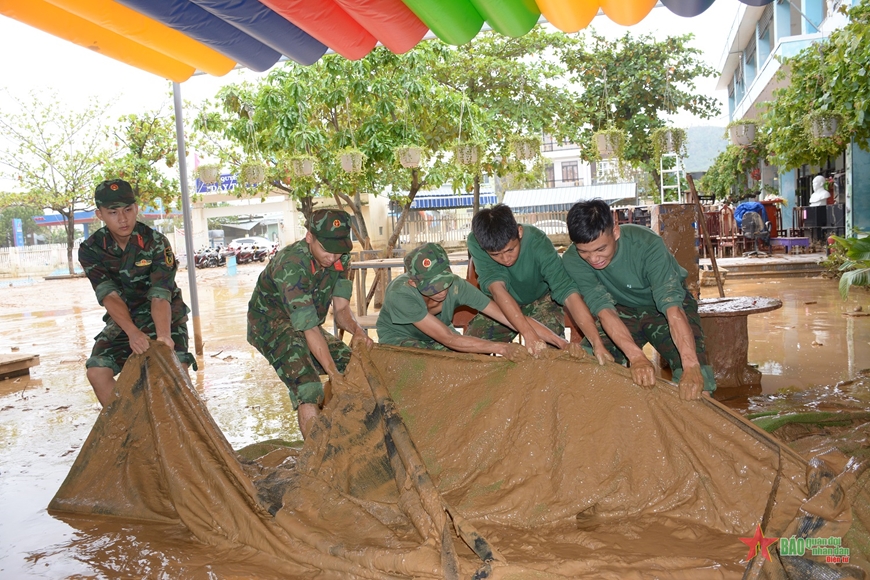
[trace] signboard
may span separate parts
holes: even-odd
[[[235,189],[237,182],[236,176],[231,174],[222,174],[220,177],[220,182],[212,184],[204,184],[200,179],[196,179],[195,183],[196,187],[196,194],[228,193]]]
[[[13,218],[12,222],[14,238],[14,245],[17,247],[22,247],[25,245],[24,240],[23,228],[21,219]]]

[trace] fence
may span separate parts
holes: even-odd
[[[0,275],[7,276],[32,275],[46,275],[62,269],[64,274],[68,272],[67,244],[47,244],[41,245],[18,247],[6,247],[0,248]],[[73,252],[74,263],[78,268],[77,257],[77,245]]]
[[[400,244],[412,248],[428,242],[438,243],[448,247],[464,246],[471,229],[472,215],[457,215],[447,212],[421,212],[408,216],[399,239]],[[549,235],[567,234],[567,228],[565,224],[567,211],[539,212],[516,213],[517,222],[534,225]]]

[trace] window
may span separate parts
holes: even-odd
[[[552,163],[548,163],[545,167],[545,181],[546,179],[545,187],[550,188],[555,187],[555,181],[554,166]]]
[[[561,165],[563,185],[568,186],[577,185],[579,178],[578,161],[571,161],[569,162],[563,162]]]
[[[553,151],[555,143],[553,137],[544,133],[542,141],[542,151]]]

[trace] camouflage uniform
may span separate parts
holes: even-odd
[[[196,368],[195,358],[188,351],[187,315],[189,311],[175,282],[177,264],[169,242],[162,234],[137,221],[124,250],[120,248],[106,227],[99,229],[79,247],[79,261],[95,291],[98,302],[102,305],[106,296],[114,292],[126,303],[134,325],[152,339],[156,339],[156,331],[151,314],[151,298],[163,298],[171,303],[171,337],[175,344],[175,352],[180,361]],[[96,342],[85,367],[108,367],[118,374],[132,352],[127,335],[106,312],[103,318],[107,326],[95,337]]]
[[[529,304],[521,305],[520,309],[523,315],[533,318],[552,331],[558,336],[563,337],[565,328],[565,314],[563,308],[551,298],[551,293],[547,293]],[[469,322],[464,333],[467,335],[498,342],[512,342],[518,333],[496,321],[478,312]]]
[[[628,307],[617,304],[615,308],[620,318],[630,332],[635,343],[641,346],[649,342],[672,369],[674,382],[678,382],[682,375],[682,364],[680,356],[672,337],[667,319],[655,306],[641,307]],[[712,367],[707,360],[705,340],[701,325],[697,302],[687,290],[682,306],[686,314],[694,336],[697,356],[705,383],[705,390],[711,391],[715,389],[715,378]],[[605,346],[619,364],[627,365],[627,358],[603,330],[597,321],[599,333]],[[582,345],[588,352],[592,352],[591,343],[584,337]]]
[[[323,404],[324,392],[320,377],[325,371],[311,353],[304,331],[322,325],[334,297],[351,299],[352,285],[349,279],[350,255],[345,253],[330,268],[324,268],[316,262],[306,241],[301,240],[280,250],[261,273],[248,306],[247,341],[264,355],[288,388],[294,410],[301,403]],[[336,214],[348,215],[343,212],[318,210],[312,218],[315,222],[310,229],[320,243],[331,253],[347,252],[344,245],[335,245],[338,234],[344,233],[350,248],[349,225],[344,218],[335,218]],[[331,355],[340,373],[344,372],[352,351],[348,346],[321,328],[320,331],[326,340]]]

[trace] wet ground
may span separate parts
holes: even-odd
[[[102,312],[86,279],[43,281],[35,278],[31,283],[11,286],[0,284],[0,351],[39,354],[42,362],[29,376],[0,382],[0,534],[0,578],[116,578],[120,577],[195,578],[263,577],[267,570],[258,562],[241,562],[198,544],[182,529],[76,520],[66,522],[48,515],[45,508],[66,474],[100,409],[85,378],[84,362],[102,323]],[[781,309],[749,317],[750,362],[763,372],[763,393],[831,384],[853,377],[859,368],[870,367],[870,316],[846,316],[859,307],[870,312],[870,294],[859,289],[845,302],[840,299],[835,280],[786,278],[726,283],[727,296],[772,296],[783,301]],[[245,342],[245,315],[248,300],[262,264],[240,266],[236,277],[228,277],[222,268],[197,272],[204,352],[199,360],[200,370],[190,376],[215,419],[234,448],[270,438],[295,439],[299,435],[286,391],[266,361]],[[715,288],[704,287],[702,297],[718,296]],[[178,279],[187,296],[186,273]]]

